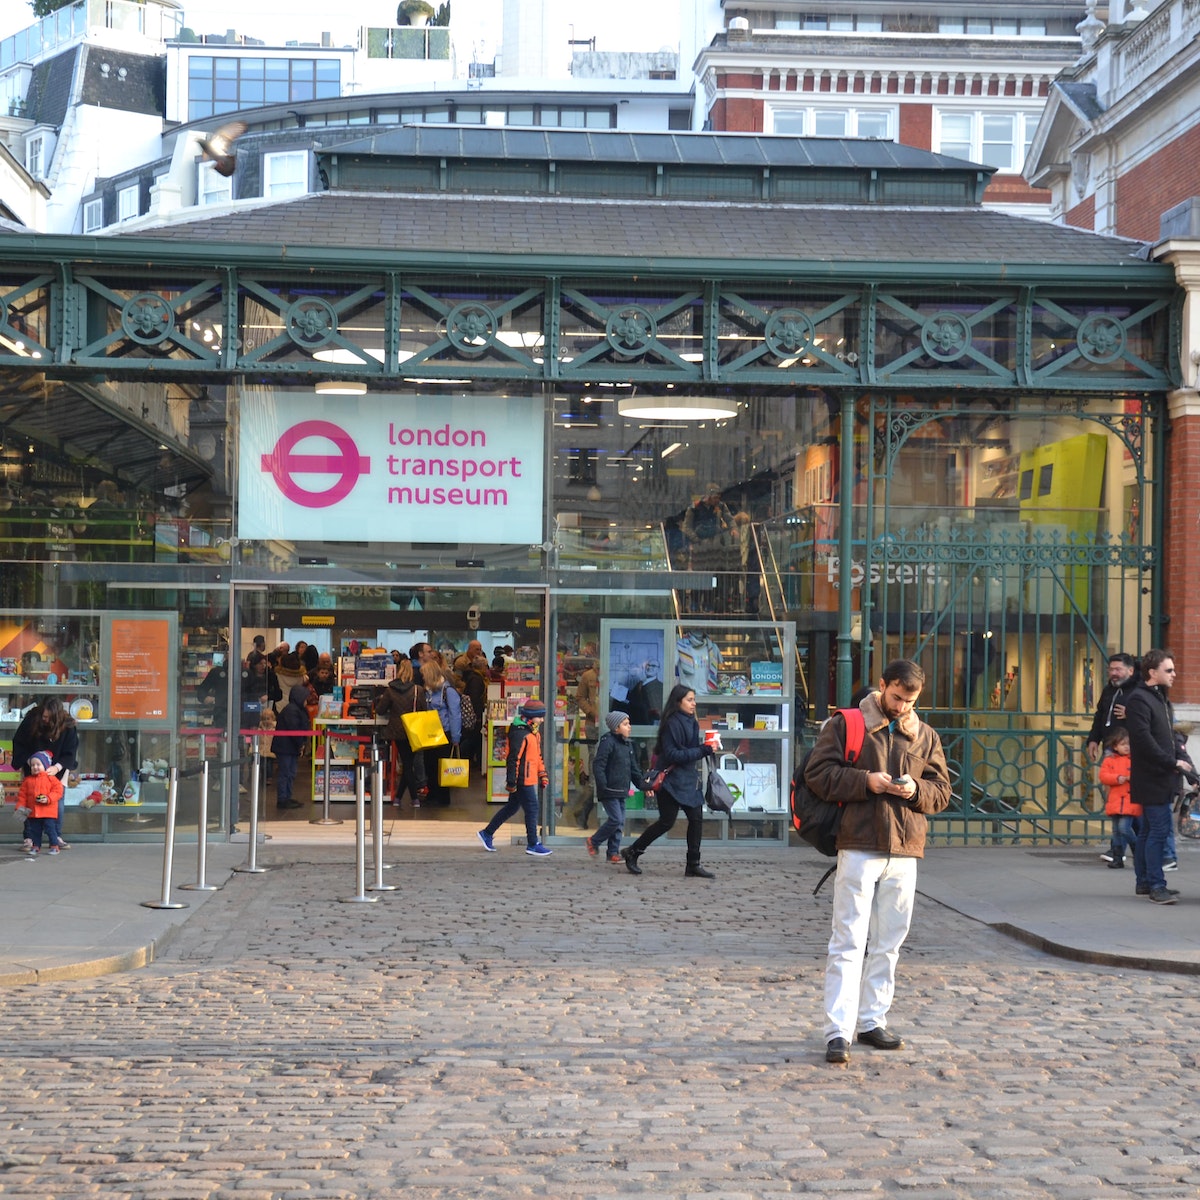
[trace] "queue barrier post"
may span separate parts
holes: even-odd
[[[259,741],[259,737],[256,733],[253,740],[251,773],[249,838],[247,859],[245,864],[233,868],[235,872],[255,874],[267,872],[268,868],[259,865],[257,859],[259,814],[261,759]]]
[[[170,774],[167,801],[161,895],[159,899],[140,902],[142,906],[154,909],[167,909],[176,910],[188,907],[185,903],[171,900],[171,883],[178,794],[178,768],[172,767]]]
[[[397,890],[396,886],[384,882],[383,873],[386,868],[384,863],[383,828],[383,765],[377,740],[372,735],[372,836],[375,877],[374,883],[368,886],[373,891],[390,891]]]
[[[206,880],[207,852],[208,803],[209,795],[209,762],[205,757],[200,768],[200,788],[197,821],[197,877],[195,883],[181,884],[179,890],[212,891],[218,890],[216,885],[208,884]]]
[[[366,763],[357,763],[355,769],[356,836],[355,840],[356,858],[356,894],[350,897],[339,898],[342,903],[376,903],[379,896],[365,894],[365,830],[366,816],[365,791]]]
[[[324,750],[323,795],[322,816],[310,820],[309,824],[320,825],[339,825],[344,823],[341,818],[330,818],[331,768],[332,764],[331,741],[330,729],[326,728],[324,736]]]

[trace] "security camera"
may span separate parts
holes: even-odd
[[[477,630],[480,624],[481,616],[480,608],[476,605],[472,605],[468,609],[466,614],[468,627],[472,630]]]

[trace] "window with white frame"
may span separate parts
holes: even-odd
[[[83,234],[92,233],[102,228],[104,224],[103,213],[103,200],[98,198],[86,202],[83,207],[82,222]]]
[[[968,35],[1010,37],[1045,37],[1047,30],[1045,18],[980,17],[944,16],[938,19],[938,30],[943,33],[960,34],[965,31]]]
[[[30,175],[37,179],[41,179],[44,175],[44,138],[40,135],[29,138],[26,144],[26,168]]]
[[[894,140],[894,109],[861,109],[854,107],[826,107],[779,105],[768,108],[769,130],[775,134],[797,136],[878,138]]]
[[[263,197],[278,198],[305,193],[308,189],[308,151],[301,150],[263,154]]]
[[[232,178],[223,176],[215,170],[215,164],[211,162],[203,162],[198,165],[197,204],[203,206],[226,203],[232,201]]]
[[[117,220],[123,222],[139,216],[139,185],[134,185],[120,189],[117,194]]]
[[[1032,113],[974,112],[939,112],[935,120],[935,150],[944,154],[986,164],[1004,172],[1019,172],[1028,153],[1038,122],[1038,116]]]

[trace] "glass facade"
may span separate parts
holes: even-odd
[[[576,692],[589,667],[615,682],[613,627],[658,627],[664,648],[656,679],[624,680],[603,704],[625,703],[636,684],[703,681],[707,720],[725,729],[728,769],[761,789],[771,766],[777,791],[815,722],[897,655],[918,657],[929,677],[920,705],[947,740],[957,798],[934,835],[960,841],[1098,837],[1104,818],[1082,748],[1109,651],[1142,649],[1161,628],[1161,462],[1174,287],[1160,282],[1073,285],[1059,270],[1034,283],[873,278],[866,283],[610,273],[405,272],[264,262],[209,273],[165,243],[155,266],[100,263],[7,273],[2,282],[0,460],[0,695],[11,715],[51,697],[74,709],[83,734],[67,836],[143,836],[162,828],[161,767],[241,754],[256,728],[261,694],[243,707],[241,663],[256,633],[270,645],[303,637],[345,664],[367,645],[402,651],[425,640],[452,658],[472,639],[513,648],[508,697],[533,692],[556,704],[547,828],[578,828],[590,734]],[[483,726],[478,794],[451,804],[473,820],[493,783],[503,703]],[[730,839],[786,836],[782,816],[758,805],[711,830]],[[237,771],[223,771],[213,827],[226,830],[238,815]],[[145,773],[137,814],[102,799]],[[70,311],[70,346],[57,340]]]
[[[341,93],[341,62],[335,58],[229,57],[196,54],[188,57],[188,120],[192,121],[245,109],[260,108],[267,105],[338,97]]]

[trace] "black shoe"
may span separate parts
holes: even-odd
[[[641,853],[627,849],[621,851],[621,856],[624,860],[627,869],[631,874],[638,875],[642,874],[642,870],[638,864],[638,859]]]
[[[1108,862],[1108,869],[1123,869],[1125,866],[1125,862],[1123,857],[1119,858],[1115,858]]]
[[[1149,896],[1151,893],[1151,889],[1146,885],[1135,885],[1135,896]]]
[[[904,1044],[902,1038],[898,1035],[890,1032],[885,1028],[880,1027],[860,1032],[857,1036],[857,1042],[883,1050],[896,1050],[902,1048]]]
[[[716,879],[716,874],[699,864],[689,865],[685,868],[685,877],[696,877],[708,879]]]
[[[1178,892],[1170,889],[1157,889],[1150,892],[1149,897],[1152,903],[1165,905],[1178,903]]]
[[[300,803],[290,799],[286,799],[282,800],[278,800],[276,806],[278,810],[298,809],[302,807]]]
[[[827,1042],[825,1058],[828,1063],[844,1064],[850,1062],[850,1049],[846,1038],[836,1037]]]

